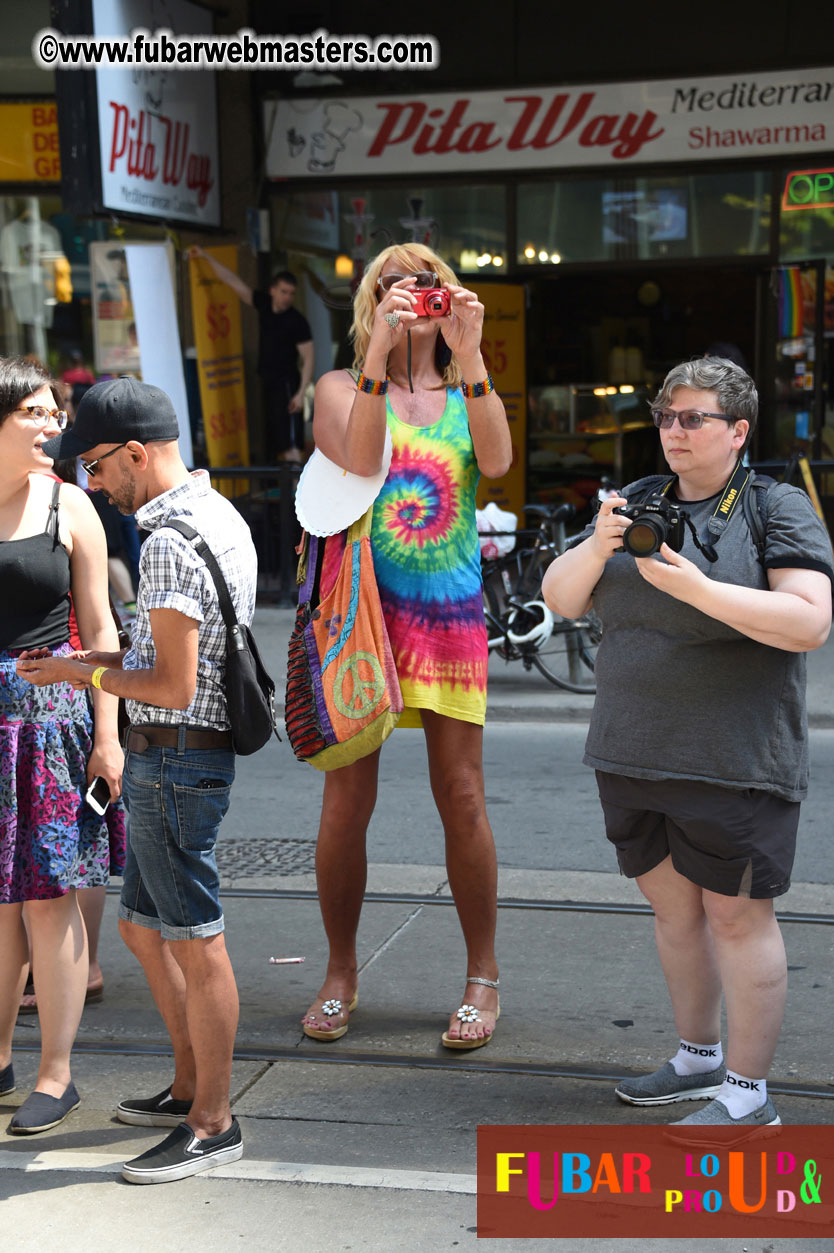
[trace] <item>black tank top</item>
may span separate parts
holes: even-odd
[[[0,541],[0,646],[3,650],[42,647],[55,648],[69,639],[70,593],[70,557],[58,537],[58,500],[61,483],[55,481],[45,530],[36,535],[14,540]]]

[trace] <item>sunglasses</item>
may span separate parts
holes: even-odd
[[[416,289],[427,289],[436,287],[438,283],[438,274],[428,271],[419,271],[409,274],[398,274],[394,273],[381,276],[377,281],[382,290],[387,292],[397,282],[407,278],[413,279]]]
[[[25,415],[37,425],[42,427],[53,420],[60,430],[65,429],[68,421],[68,412],[58,409],[52,410],[42,406],[25,406],[14,411]]]
[[[81,465],[88,477],[95,477],[97,473],[97,467],[100,462],[110,457],[126,446],[126,442],[116,446],[115,448],[95,459],[89,462],[81,460]]]
[[[677,418],[682,430],[699,430],[706,419],[720,419],[731,424],[738,420],[730,415],[710,413],[694,410],[675,411],[670,409],[651,409],[651,415],[655,426],[660,429],[670,429]]]

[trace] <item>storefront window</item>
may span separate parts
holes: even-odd
[[[353,272],[352,262],[372,256],[389,243],[415,240],[429,244],[460,274],[487,272],[494,277],[507,273],[506,193],[503,185],[450,186],[358,189],[354,191],[298,192],[273,200],[273,236],[277,247],[290,251],[329,254],[333,283]]]
[[[648,178],[600,179],[521,184],[518,190],[518,262],[522,265],[555,265],[564,262],[665,259],[756,255],[768,252],[771,203],[769,173],[733,171],[719,174],[659,175]]]
[[[834,263],[834,167],[809,169],[785,169],[782,174],[781,186],[782,192],[780,223],[780,260],[789,261],[823,257]]]
[[[58,195],[0,195],[0,356],[33,354],[59,378],[66,373],[119,373],[124,370],[139,373],[139,360],[124,258],[124,241],[161,240],[161,228],[131,223],[128,234],[105,221],[77,218],[63,211]],[[112,351],[118,347],[124,350],[117,360]]]

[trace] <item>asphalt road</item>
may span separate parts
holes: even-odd
[[[489,722],[485,730],[485,772],[487,800],[501,866],[529,870],[566,870],[617,873],[616,860],[605,839],[593,771],[581,764],[587,726],[581,723]],[[240,759],[231,807],[222,829],[222,840],[293,841],[315,841],[323,777],[312,769],[295,761],[286,743],[271,746],[253,757]],[[397,730],[384,747],[380,767],[380,793],[368,840],[369,861],[391,864],[436,865],[443,862],[443,836],[430,793],[423,737],[418,730]],[[827,884],[834,882],[834,859],[830,856],[831,815],[834,810],[834,730],[811,730],[811,789],[802,809],[794,881]]]

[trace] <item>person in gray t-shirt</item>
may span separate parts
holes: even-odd
[[[601,504],[596,520],[547,571],[543,594],[550,608],[567,618],[581,616],[592,604],[604,627],[596,666],[597,692],[584,761],[595,768],[608,838],[615,844],[622,873],[634,878],[656,914],[656,938],[681,1040],[677,1055],[653,1074],[620,1082],[617,1096],[637,1106],[716,1097],[684,1123],[758,1126],[781,1121],[766,1093],[766,1080],[781,1026],[786,991],[786,958],[772,903],[790,884],[800,801],[807,791],[807,736],[805,710],[805,652],[823,645],[830,631],[834,574],[830,541],[805,492],[780,485],[768,491],[764,553],[761,561],[743,506],[743,493],[753,491],[741,460],[755,425],[759,402],[754,384],[740,366],[715,356],[677,365],[666,378],[651,412],[673,477],[650,485],[633,484]],[[637,530],[622,541],[633,520],[617,510],[646,500],[647,487],[685,515],[656,554],[633,557]],[[729,1035],[726,1067],[719,1038],[722,989],[727,1006]]]

